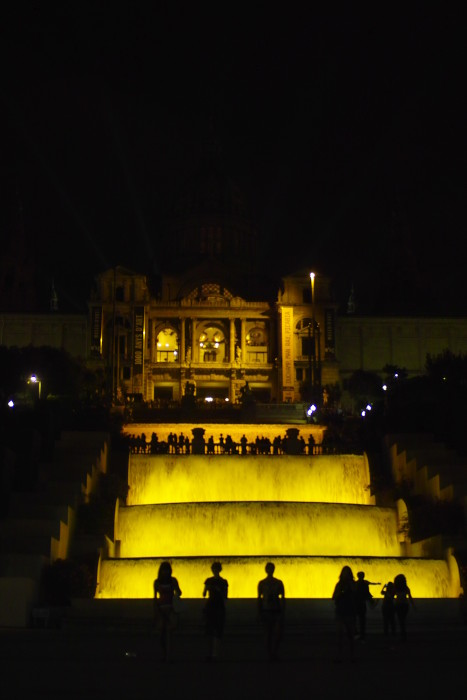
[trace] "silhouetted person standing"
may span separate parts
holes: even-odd
[[[208,660],[215,660],[218,658],[220,643],[223,634],[225,621],[225,602],[228,596],[228,581],[220,576],[222,569],[221,562],[214,562],[211,567],[213,575],[205,580],[203,593],[203,597],[208,597],[204,611],[206,626],[206,630],[209,640],[209,645]]]
[[[402,574],[398,574],[394,580],[394,608],[396,617],[399,627],[400,636],[403,641],[405,641],[407,637],[406,630],[406,621],[410,605],[414,608],[414,604],[410,589],[407,584],[406,577]]]
[[[332,597],[335,604],[338,637],[337,641],[338,647],[338,652],[337,661],[342,661],[343,655],[343,641],[344,635],[347,637],[350,660],[354,662],[354,641],[356,612],[355,593],[355,582],[352,570],[349,566],[344,566],[341,571],[338,581],[334,589]]]
[[[355,595],[358,637],[361,641],[365,641],[366,631],[366,625],[367,603],[373,602],[373,597],[370,591],[370,585],[380,585],[380,583],[374,583],[366,580],[363,570],[362,571],[357,572],[357,580],[355,584]]]
[[[381,595],[383,595],[382,609],[383,625],[383,630],[385,635],[389,635],[389,631],[393,636],[395,633],[395,621],[394,598],[395,593],[394,590],[394,582],[387,582],[381,590]]]
[[[210,454],[214,454],[215,451],[214,440],[213,436],[211,435],[208,440],[207,443],[207,453]]]
[[[267,576],[258,583],[258,608],[259,618],[265,630],[266,636],[267,653],[270,660],[277,660],[278,656],[278,649],[283,635],[285,604],[285,593],[284,586],[282,581],[274,577],[275,565],[271,562],[267,562],[265,569]]]
[[[177,624],[177,615],[174,609],[174,599],[178,599],[182,594],[177,579],[172,576],[172,569],[169,561],[164,561],[160,565],[157,577],[154,582],[154,611],[156,624],[160,631],[160,636],[163,655],[163,660],[170,662],[172,634]]]
[[[315,441],[313,435],[312,436],[311,432],[308,438],[308,453],[311,457],[314,453],[314,451]]]
[[[242,455],[246,455],[247,453],[247,439],[245,435],[243,435],[240,440],[241,448],[241,453]]]

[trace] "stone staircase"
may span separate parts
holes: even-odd
[[[455,451],[448,448],[443,444],[435,441],[431,434],[394,434],[385,436],[385,445],[388,452],[391,470],[395,483],[406,481],[411,483],[414,493],[435,499],[446,500],[460,499],[467,506],[467,464]]]
[[[75,521],[75,514],[80,503],[85,502],[96,487],[99,474],[107,471],[109,437],[106,433],[82,432],[63,432],[55,447],[53,461],[43,467],[43,479],[36,490],[11,493],[8,514],[0,523],[0,627],[25,627],[30,624],[31,616],[38,599],[41,576],[45,566],[59,558],[67,558]]]

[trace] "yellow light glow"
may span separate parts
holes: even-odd
[[[392,580],[399,573],[404,573],[414,598],[435,598],[456,597],[460,594],[457,576],[452,578],[447,564],[444,560],[391,558],[344,557],[275,557],[215,557],[222,562],[222,576],[229,581],[229,597],[234,598],[256,598],[257,582],[265,576],[264,569],[266,562],[272,559],[276,566],[275,575],[283,580],[287,598],[330,598],[343,565],[350,565],[355,575],[357,571],[364,570],[367,580],[386,582]],[[153,594],[153,581],[156,577],[161,558],[145,559],[115,559],[102,561],[98,598],[151,598]],[[170,557],[174,575],[178,579],[184,598],[201,598],[204,581],[209,574],[213,558],[200,557],[179,559]],[[373,594],[377,599],[380,589],[374,586]]]
[[[235,442],[239,443],[243,434],[245,434],[249,442],[254,441],[257,436],[269,437],[271,441],[278,435],[284,438],[287,427],[282,424],[246,424],[236,423],[230,424],[208,423],[197,424],[189,423],[167,423],[155,425],[151,423],[134,423],[122,426],[122,432],[127,435],[139,435],[143,434],[150,435],[154,430],[157,434],[159,439],[167,442],[169,434],[182,432],[192,438],[192,428],[201,427],[205,429],[205,439],[213,435],[215,443],[219,441],[220,434],[226,435],[230,434]],[[311,433],[316,444],[321,444],[325,430],[322,426],[311,424],[302,424],[298,426],[300,435],[307,443],[308,437]]]
[[[192,455],[136,455],[130,455],[128,474],[129,491],[127,505],[212,501],[288,501],[342,503],[369,505],[373,503],[369,488],[370,478],[366,459],[359,455],[328,456],[298,457],[284,455],[264,456],[219,455],[200,457]]]
[[[343,564],[349,564],[355,573],[362,569],[369,580],[387,582],[400,573],[405,573],[414,598],[458,597],[461,591],[458,565],[450,553],[444,559],[412,558],[402,557],[399,539],[397,509],[376,507],[369,489],[369,471],[366,457],[357,455],[305,456],[175,455],[131,455],[129,463],[129,494],[126,506],[118,507],[115,524],[118,558],[101,560],[97,598],[151,598],[153,593],[152,585],[161,559],[170,559],[185,598],[201,598],[204,581],[214,559],[222,561],[223,574],[229,582],[229,595],[233,598],[255,598],[257,582],[263,577],[266,561],[275,561],[277,576],[284,580],[287,598],[330,598]],[[206,426],[205,436],[229,434],[237,443],[244,432],[252,442],[256,434],[272,436],[284,433],[284,426]],[[158,439],[166,439],[169,432],[175,431],[190,435],[193,424],[157,425]],[[150,434],[155,427],[148,424],[126,428],[137,434]]]
[[[266,502],[183,503],[120,508],[116,536],[121,541],[120,554],[121,558],[205,556],[258,556],[279,555],[338,556],[355,556],[363,553],[367,556],[400,556],[400,547],[397,537],[396,511],[392,509],[341,504]]]

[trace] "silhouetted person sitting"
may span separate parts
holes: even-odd
[[[157,577],[154,582],[154,607],[155,621],[160,631],[160,636],[164,661],[170,662],[172,633],[176,626],[177,622],[177,615],[174,609],[174,599],[178,599],[182,594],[177,579],[172,576],[172,569],[169,561],[164,561],[160,565]]]
[[[275,569],[275,565],[271,562],[267,562],[265,569],[267,576],[258,583],[258,608],[259,618],[265,630],[266,638],[267,653],[270,660],[277,660],[278,656],[278,650],[283,634],[285,603],[285,592],[283,582],[273,576]]]
[[[220,643],[223,633],[225,621],[225,602],[228,596],[228,581],[220,576],[222,569],[221,562],[214,562],[211,567],[213,575],[205,580],[203,593],[203,597],[208,597],[204,611],[206,626],[206,633],[209,639],[209,645],[208,660],[216,660],[218,656]]]

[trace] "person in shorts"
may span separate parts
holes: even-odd
[[[260,621],[264,628],[266,636],[266,647],[269,660],[274,661],[278,659],[278,649],[283,636],[285,601],[285,592],[283,582],[279,579],[274,577],[275,567],[274,563],[268,562],[265,568],[267,576],[258,582],[258,612]]]

